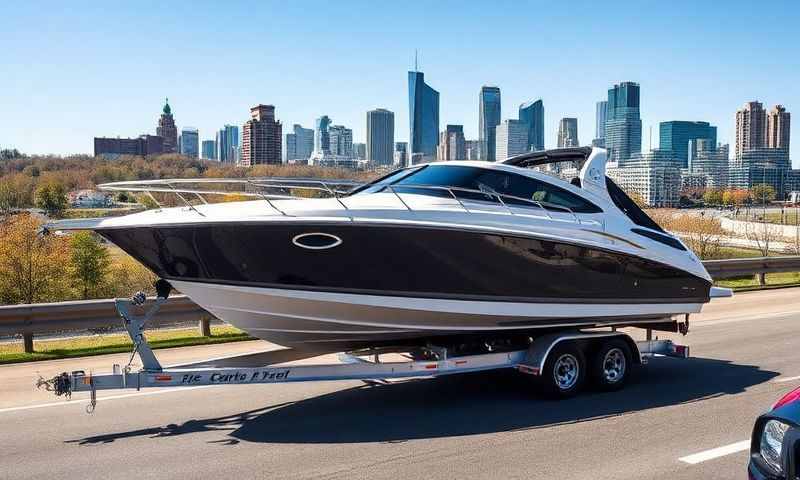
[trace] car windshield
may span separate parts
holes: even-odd
[[[516,206],[528,206],[570,211],[580,213],[597,213],[603,210],[577,195],[543,181],[503,170],[459,165],[428,165],[423,167],[395,172],[360,189],[353,194],[382,192],[390,184],[394,191],[446,197],[456,196],[460,199],[499,203],[498,195],[502,196],[502,202]],[[451,190],[438,190],[424,187],[445,187]]]

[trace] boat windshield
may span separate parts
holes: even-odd
[[[390,184],[395,191],[453,198],[454,193],[459,199],[498,203],[497,195],[503,195],[502,201],[507,204],[529,207],[541,206],[558,210],[567,210],[577,213],[602,213],[600,208],[577,195],[547,182],[503,170],[459,165],[427,165],[417,168],[398,171],[391,174],[363,187],[353,194],[382,192]],[[430,189],[422,187],[440,187],[471,190],[471,192],[457,190],[453,191]]]
[[[606,177],[607,190],[614,204],[637,225],[661,232],[665,231],[654,221],[615,183],[608,177]]]

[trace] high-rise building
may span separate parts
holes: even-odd
[[[655,149],[645,153],[637,153],[627,159],[624,166],[617,163],[608,163],[607,168],[607,175],[613,179],[625,191],[636,193],[647,205],[653,207],[674,207],[678,205],[681,185],[681,178],[680,161],[674,158],[671,151],[662,151]]]
[[[285,135],[284,150],[284,161],[287,163],[303,163],[307,162],[313,152],[314,140],[314,130],[304,128],[298,124],[293,124],[293,133],[288,133]]]
[[[416,157],[423,161],[435,159],[439,132],[439,93],[424,82],[424,72],[410,71],[408,75],[409,101],[409,159],[413,161]]]
[[[776,105],[767,113],[766,128],[766,148],[782,149],[786,150],[788,155],[790,136],[790,113],[781,105]]]
[[[558,148],[579,147],[578,133],[577,118],[562,118],[559,123],[557,146]]]
[[[605,146],[608,152],[608,160],[614,162],[619,162],[621,166],[634,155],[641,152],[641,145],[642,125],[640,115],[640,88],[638,84],[633,82],[624,82],[608,89],[607,112]]]
[[[387,166],[393,164],[394,130],[394,113],[388,110],[379,108],[367,112],[367,119],[366,130],[367,134],[366,143],[366,159],[370,164]]]
[[[537,100],[521,104],[519,110],[518,117],[520,121],[527,124],[529,129],[528,133],[529,143],[527,151],[541,151],[545,149],[544,130],[544,109],[542,99]]]
[[[479,139],[481,143],[482,152],[481,159],[489,161],[495,161],[496,157],[496,127],[501,123],[501,93],[499,87],[493,86],[482,86],[479,95]]]
[[[202,158],[209,160],[217,160],[216,148],[216,144],[215,140],[204,140],[201,145],[202,153]]]
[[[528,152],[528,133],[529,129],[527,124],[519,120],[507,119],[496,127],[496,160],[501,161],[514,156]]]
[[[756,101],[746,103],[741,109],[736,112],[735,153],[735,158],[739,159],[744,151],[752,149],[757,149],[766,147],[766,113],[761,103]]]
[[[353,139],[352,130],[341,125],[333,125],[328,128],[330,151],[331,155],[349,158],[353,159]]]
[[[394,142],[394,158],[393,164],[400,167],[404,167],[408,165],[408,142]]]
[[[259,104],[250,109],[251,117],[243,126],[242,135],[242,146],[239,165],[247,167],[260,164],[282,164],[281,150],[282,146],[282,125],[275,117],[275,106]]]
[[[597,147],[604,148],[605,144],[607,112],[608,108],[608,101],[598,101],[596,104],[596,119],[595,137],[593,140],[592,145]]]
[[[120,138],[94,137],[94,155],[109,158],[117,158],[122,155],[134,155],[141,156],[156,155],[164,153],[163,146],[164,139],[160,136],[146,135],[142,135],[137,138]]]
[[[481,149],[480,140],[466,140],[465,143],[466,156],[466,160],[480,160]]]
[[[168,99],[166,99],[156,130],[156,135],[163,138],[163,148],[164,153],[178,153],[178,145],[177,138],[178,134],[171,108],[168,103]]]
[[[217,159],[223,163],[230,163],[234,164],[238,163],[239,147],[239,130],[238,126],[225,124],[217,133],[216,137]]]
[[[180,142],[180,152],[181,154],[191,158],[199,158],[199,138],[198,129],[191,127],[185,127],[181,129]]]
[[[362,161],[366,160],[367,151],[367,147],[366,143],[358,142],[354,142],[352,148],[353,152],[352,155],[354,160],[362,160]]]
[[[444,131],[441,132],[439,141],[437,159],[441,161],[462,160],[466,160],[466,145],[462,125],[447,125]]]
[[[330,154],[330,144],[329,129],[331,122],[330,118],[326,115],[324,115],[316,119],[315,123],[314,138],[314,153],[318,155]]]
[[[727,189],[729,182],[728,178],[729,166],[729,145],[716,145],[706,138],[702,138],[694,140],[690,140],[687,150],[689,155],[687,165],[688,174],[700,174],[706,177],[706,183],[704,187],[714,189]]]
[[[666,122],[661,122],[659,126],[659,150],[672,152],[673,156],[681,161],[681,168],[687,168],[690,154],[690,144],[693,148],[698,144],[689,142],[695,140],[704,139],[708,140],[708,144],[715,147],[717,142],[717,128],[711,125],[707,122],[691,121],[670,121]]]

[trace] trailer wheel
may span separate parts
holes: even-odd
[[[550,352],[544,365],[544,369],[541,375],[542,387],[549,396],[556,398],[567,398],[575,395],[581,390],[586,376],[586,361],[583,353],[574,342],[565,342],[559,344]]]
[[[617,338],[605,341],[595,355],[591,367],[591,377],[593,382],[598,389],[605,391],[614,391],[622,388],[629,377],[632,365],[630,348],[624,340]]]

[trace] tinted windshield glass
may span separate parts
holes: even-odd
[[[640,208],[635,203],[626,193],[609,178],[606,178],[607,189],[612,200],[617,207],[622,211],[636,224],[644,227],[663,232],[663,229],[656,223]]]
[[[578,213],[596,213],[602,211],[597,206],[572,193],[543,181],[501,170],[461,166],[430,165],[424,168],[414,171],[402,177],[388,178],[381,185],[391,184],[398,188],[403,187],[410,189],[415,185],[454,187],[485,192],[484,195],[460,191],[454,192],[461,198],[498,202],[493,193],[518,197],[519,200],[503,196],[503,202],[521,206],[537,206],[528,200],[541,203],[544,207],[565,208]],[[447,192],[430,191],[430,195],[449,196]],[[414,189],[414,193],[425,194],[429,191],[421,189]]]

